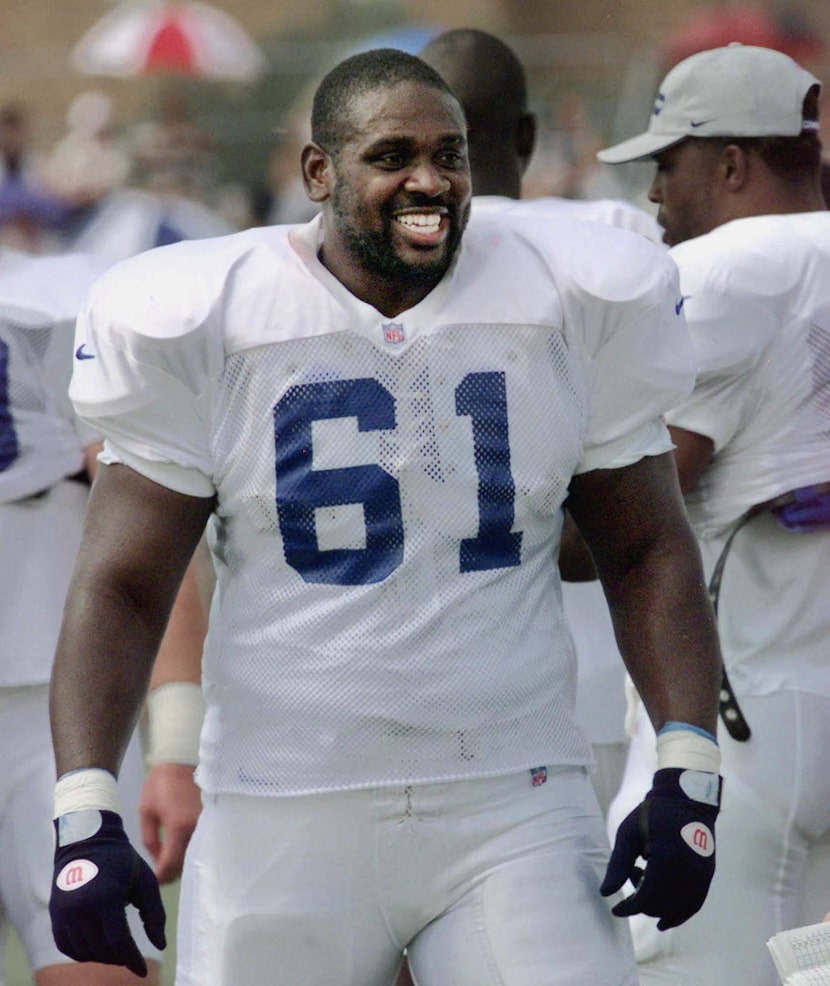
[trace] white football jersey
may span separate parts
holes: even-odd
[[[564,219],[601,223],[629,230],[645,236],[657,244],[662,242],[663,230],[654,216],[630,202],[619,199],[568,199],[563,197],[549,196],[532,199],[517,200],[504,196],[473,196],[473,210],[478,213],[493,210],[513,212],[520,214],[531,212],[540,218],[544,217],[555,220]]]
[[[80,484],[60,482],[83,469],[83,449],[96,436],[77,420],[66,392],[71,374],[75,316],[92,281],[103,268],[100,263],[84,256],[31,256],[4,249],[0,254],[0,536],[6,561],[0,604],[0,687],[48,682],[65,596],[80,538],[87,492]]]
[[[698,533],[705,538],[722,536],[748,508],[787,491],[830,479],[830,212],[753,217],[736,220],[670,250],[680,269],[686,316],[698,351],[700,370],[694,393],[666,416],[670,424],[712,438],[715,456],[696,489],[686,496],[690,517]]]
[[[471,221],[458,257],[442,282],[415,307],[389,319],[353,295],[317,261],[320,224],[253,229],[228,237],[163,247],[117,265],[96,284],[78,322],[76,344],[96,358],[76,363],[70,392],[77,410],[106,434],[110,455],[174,490],[218,499],[208,536],[217,574],[203,677],[207,707],[199,772],[204,789],[266,795],[498,775],[542,764],[587,762],[590,749],[573,719],[574,653],[561,611],[557,559],[563,500],[574,472],[624,465],[672,447],[660,415],[694,385],[695,359],[680,310],[676,268],[663,250],[634,234],[589,223],[560,224],[481,217]]]
[[[790,490],[830,480],[830,213],[822,212],[763,216],[736,220],[670,250],[679,267],[687,319],[699,355],[700,373],[693,395],[666,414],[670,424],[712,438],[715,454],[694,490],[686,495],[689,517],[699,537],[705,568],[711,574],[730,530],[748,508]],[[830,695],[830,667],[827,660],[827,599],[830,592],[830,531],[791,532],[765,513],[737,534],[724,569],[718,619],[723,655],[738,697],[794,690]]]

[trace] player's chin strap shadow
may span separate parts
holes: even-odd
[[[739,519],[726,541],[715,566],[708,587],[708,591],[716,617],[718,613],[718,602],[725,563],[734,539],[739,530],[758,514],[767,511],[772,511],[784,526],[794,531],[806,531],[827,528],[830,524],[830,483],[820,483],[815,485],[791,491],[753,506]],[[751,730],[741,710],[724,667],[722,674],[719,708],[722,721],[730,736],[737,741],[745,742],[751,737]]]

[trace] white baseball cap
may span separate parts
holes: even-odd
[[[805,130],[818,130],[818,121],[803,119],[802,110],[805,96],[819,81],[790,57],[776,50],[734,43],[727,46],[699,52],[682,61],[668,73],[659,89],[647,131],[597,153],[597,158],[604,163],[619,164],[650,157],[689,137],[736,137],[797,136]]]

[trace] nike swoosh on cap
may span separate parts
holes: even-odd
[[[75,353],[75,358],[78,360],[83,360],[94,359],[96,358],[94,354],[90,353],[85,350],[85,344],[81,344],[77,349]]]
[[[713,121],[707,119],[707,120],[698,121],[694,120],[690,121],[690,126],[693,128],[697,128],[706,124]]]

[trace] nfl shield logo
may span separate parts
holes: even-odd
[[[405,338],[403,325],[399,323],[390,323],[383,326],[384,342],[392,344],[399,344],[403,342]]]

